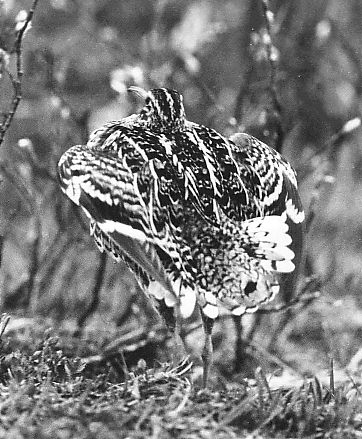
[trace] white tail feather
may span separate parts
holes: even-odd
[[[181,316],[184,318],[190,317],[194,310],[196,302],[196,294],[195,290],[188,286],[181,286],[181,279],[177,279],[176,281],[170,281],[174,291],[170,291],[162,286],[162,284],[156,281],[151,281],[149,285],[148,290],[149,294],[153,296],[158,300],[164,300],[167,307],[175,307],[179,301],[179,303]]]
[[[261,261],[261,266],[267,271],[274,271],[280,273],[289,273],[294,271],[295,267],[294,263],[291,261],[276,261],[265,260]]]
[[[156,298],[158,300],[164,300],[167,306],[170,307],[174,307],[177,303],[177,298],[174,294],[173,292],[168,291],[168,289],[164,288],[162,284],[159,282],[154,280],[149,283],[148,290],[149,294]]]
[[[264,259],[263,266],[267,271],[289,272],[294,270],[294,264],[291,262],[295,255],[293,251],[288,246],[292,243],[292,239],[288,232],[288,226],[286,223],[286,216],[281,216],[273,215],[260,218],[252,219],[244,222],[244,232],[246,236],[245,242],[249,243],[253,250],[253,255],[258,258]]]
[[[265,243],[260,243],[258,250],[255,251],[255,255],[260,256],[260,258],[264,258],[266,259],[278,261],[291,260],[293,259],[295,255],[294,252],[287,247],[283,247],[279,246],[274,248],[264,244]]]
[[[279,245],[289,246],[292,242],[292,239],[290,235],[286,233],[282,234],[283,233],[276,234],[278,233],[257,232],[254,235],[256,239],[257,239],[263,242],[268,242],[273,243],[278,242]]]
[[[277,215],[271,215],[269,216],[255,218],[245,221],[244,224],[248,230],[257,232],[260,231],[265,231],[269,233],[274,232],[278,234],[282,234],[287,232],[289,228],[285,221],[284,217]]]
[[[203,291],[199,294],[198,299],[199,305],[201,306],[203,314],[208,317],[212,319],[216,319],[219,315],[219,311],[216,297],[209,291]]]
[[[192,287],[188,286],[182,285],[182,280],[180,278],[174,281],[171,281],[172,286],[175,293],[179,298],[180,306],[180,311],[182,318],[186,318],[190,317],[194,310],[196,302],[196,292]]]

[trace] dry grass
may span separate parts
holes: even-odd
[[[324,385],[317,378],[281,385],[277,389],[269,384],[269,380],[259,368],[254,379],[241,380],[237,383],[225,382],[212,385],[209,391],[202,391],[192,380],[192,364],[186,360],[175,368],[163,363],[151,369],[142,361],[126,372],[129,379],[125,381],[115,362],[106,361],[96,366],[73,354],[82,352],[86,356],[101,349],[102,340],[98,340],[99,344],[74,340],[71,335],[64,332],[58,339],[53,330],[44,331],[44,323],[38,325],[34,320],[31,325],[18,325],[17,329],[8,330],[2,337],[0,363],[0,437],[13,438],[174,438],[226,438],[241,437],[260,438],[283,437],[301,437],[356,438],[362,436],[361,383],[357,375],[341,382]],[[336,388],[332,394],[331,386]]]

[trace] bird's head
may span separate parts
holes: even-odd
[[[134,92],[140,96],[145,100],[145,104],[139,114],[140,119],[148,129],[161,133],[174,133],[184,129],[186,121],[182,95],[180,95],[177,91],[164,88],[159,88],[153,89],[148,92],[138,87],[130,87],[130,91]]]

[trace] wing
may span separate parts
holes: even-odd
[[[293,251],[289,248],[292,240],[284,217],[277,215],[271,215],[247,220],[238,224],[234,222],[225,220],[222,227],[208,226],[204,224],[200,226],[196,224],[190,231],[190,241],[193,236],[197,236],[194,243],[194,255],[199,265],[199,302],[204,313],[211,318],[216,318],[218,314],[218,301],[235,314],[239,315],[248,312],[254,312],[261,305],[271,300],[279,290],[279,280],[280,274],[292,273],[295,267],[293,261],[295,256]]]
[[[245,134],[234,135],[229,142],[213,130],[203,126],[189,123],[186,133],[179,133],[175,142],[179,148],[178,157],[197,177],[199,184],[200,203],[204,216],[202,221],[184,231],[192,245],[194,257],[198,262],[199,301],[205,314],[212,318],[217,317],[219,301],[236,315],[255,311],[260,305],[271,300],[279,290],[279,286],[283,280],[294,276],[293,271],[300,258],[301,244],[298,233],[302,230],[303,211],[298,192],[295,174],[292,168],[278,153],[256,139]],[[294,225],[298,229],[296,233],[293,229]]]
[[[169,190],[170,185],[169,176],[157,150],[151,158],[140,147],[137,138],[128,138],[128,134],[119,129],[109,133],[113,140],[106,139],[102,143],[102,148],[77,145],[66,152],[59,161],[58,169],[62,190],[75,204],[79,205],[97,226],[105,237],[113,242],[114,246],[136,265],[154,282],[151,289],[154,295],[164,298],[169,306],[175,305],[176,301],[187,294],[188,303],[192,302],[191,291],[188,285],[184,287],[178,278],[182,263],[168,227],[168,211],[159,200],[164,198],[163,203],[169,202],[170,197],[175,199],[175,194]],[[149,147],[150,156],[153,150]]]
[[[304,219],[304,214],[298,191],[296,176],[295,172],[289,163],[276,151],[257,139],[249,135],[243,133],[239,133],[234,135],[229,139],[232,147],[233,154],[237,163],[241,170],[247,191],[251,196],[249,201],[259,210],[261,215],[281,215],[284,213],[296,224],[302,223]]]
[[[255,311],[259,305],[272,299],[278,290],[282,279],[291,277],[300,255],[296,235],[292,229],[290,222],[300,229],[303,216],[294,170],[278,153],[256,139],[244,134],[235,135],[229,142],[215,131],[203,126],[188,122],[185,131],[174,134],[175,151],[184,168],[193,174],[198,183],[199,210],[184,221],[188,225],[180,233],[191,243],[192,253],[198,265],[199,301],[205,314],[212,318],[217,316],[217,302],[220,301],[235,314]]]
[[[277,165],[280,163],[283,167],[283,171],[287,172],[292,176],[293,172],[286,162],[274,151],[250,136],[238,134],[228,141],[216,131],[204,126],[188,122],[185,132],[182,132],[175,136],[175,143],[178,149],[178,157],[187,168],[192,170],[199,185],[199,199],[203,214],[213,223],[220,223],[219,216],[220,211],[230,219],[240,222],[251,218],[280,213],[273,204],[275,191],[287,191],[283,182],[282,173]]]
[[[285,300],[289,300],[293,292],[302,258],[304,235],[304,212],[299,194],[295,171],[287,161],[276,151],[252,136],[243,133],[239,133],[232,136],[230,140],[234,156],[244,175],[244,180],[253,206],[252,211],[252,216],[275,215],[286,217],[286,221],[292,241],[289,247],[294,252],[295,256],[293,261],[297,269],[291,273],[281,276],[279,282],[282,286],[282,290]]]
[[[230,140],[235,158],[245,176],[244,180],[255,211],[259,210],[261,216],[270,215],[277,215],[286,216],[286,221],[289,227],[293,241],[291,247],[296,256],[296,266],[301,256],[304,233],[304,212],[299,194],[295,171],[287,161],[276,151],[257,139],[249,135],[243,133],[239,133],[232,136]]]

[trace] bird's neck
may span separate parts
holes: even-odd
[[[145,128],[149,129],[155,132],[166,134],[171,134],[179,132],[184,130],[186,125],[186,119],[184,113],[180,114],[175,114],[172,112],[156,112],[152,109],[147,106],[145,106],[139,114],[139,119],[142,124]]]

